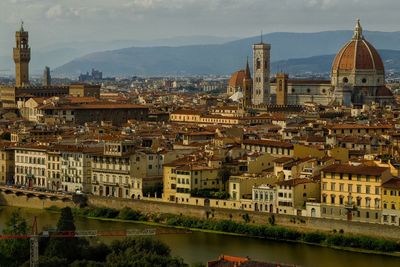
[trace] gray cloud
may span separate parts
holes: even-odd
[[[265,32],[282,31],[296,31],[305,32],[325,30],[352,29],[355,18],[360,17],[365,29],[388,31],[399,31],[397,18],[400,7],[400,1],[395,0],[245,0],[0,0],[0,40],[10,40],[21,19],[25,20],[27,29],[31,31],[32,41],[39,45],[77,40],[85,41],[92,40],[137,39],[155,39],[175,36],[204,35],[236,36],[241,37],[257,34],[261,29]],[[8,45],[10,41],[0,41],[0,45],[4,42]]]

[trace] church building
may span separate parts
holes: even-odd
[[[252,104],[255,107],[262,107],[268,105],[303,105],[307,103],[314,103],[322,105],[342,105],[347,106],[377,103],[382,106],[389,105],[394,103],[394,97],[390,89],[385,86],[385,73],[383,61],[375,48],[364,38],[361,25],[359,20],[357,20],[352,39],[347,42],[339,51],[334,60],[332,66],[330,80],[316,80],[290,79],[288,75],[283,73],[279,73],[274,77],[270,79],[270,45],[262,42],[258,44],[253,45],[253,67],[254,79],[253,77]],[[230,80],[226,94],[234,100],[244,94],[243,87],[244,71],[234,72]]]

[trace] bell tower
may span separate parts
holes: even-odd
[[[253,45],[253,94],[252,101],[253,99],[253,104],[257,105],[262,104],[270,104],[270,53],[271,45],[263,42],[261,37],[261,42]]]
[[[28,42],[29,38],[28,32],[24,30],[23,23],[22,21],[20,30],[16,32],[15,36],[16,40],[16,46],[13,50],[13,57],[15,64],[16,87],[21,87],[29,84],[29,64],[31,56],[30,49]]]
[[[252,86],[253,88],[252,81],[249,64],[247,60],[244,78],[243,81],[243,90],[242,107],[245,109],[250,107],[252,103],[251,96],[252,98]]]

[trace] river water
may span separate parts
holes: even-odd
[[[247,256],[255,260],[285,263],[300,265],[304,267],[381,267],[400,267],[400,257],[396,257],[343,251],[315,246],[285,242],[260,239],[199,232],[194,232],[190,234],[175,234],[161,235],[154,237],[164,242],[170,247],[173,255],[182,257],[188,263],[205,262],[208,260],[215,259],[222,254],[238,256]],[[79,217],[75,219],[75,223],[78,230],[108,230],[139,229],[150,228],[149,226],[141,224],[104,221],[90,219]],[[24,217],[31,221],[37,216],[39,231],[45,226],[55,227],[59,214],[42,210],[26,209],[20,209]],[[12,211],[18,209],[13,207],[0,207],[0,231],[4,228],[4,224]],[[103,242],[110,242],[111,238],[107,238]]]

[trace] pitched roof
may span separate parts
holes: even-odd
[[[351,174],[370,175],[380,175],[386,171],[390,169],[389,168],[374,166],[361,165],[339,164],[333,164],[323,169],[324,172],[335,173]]]

